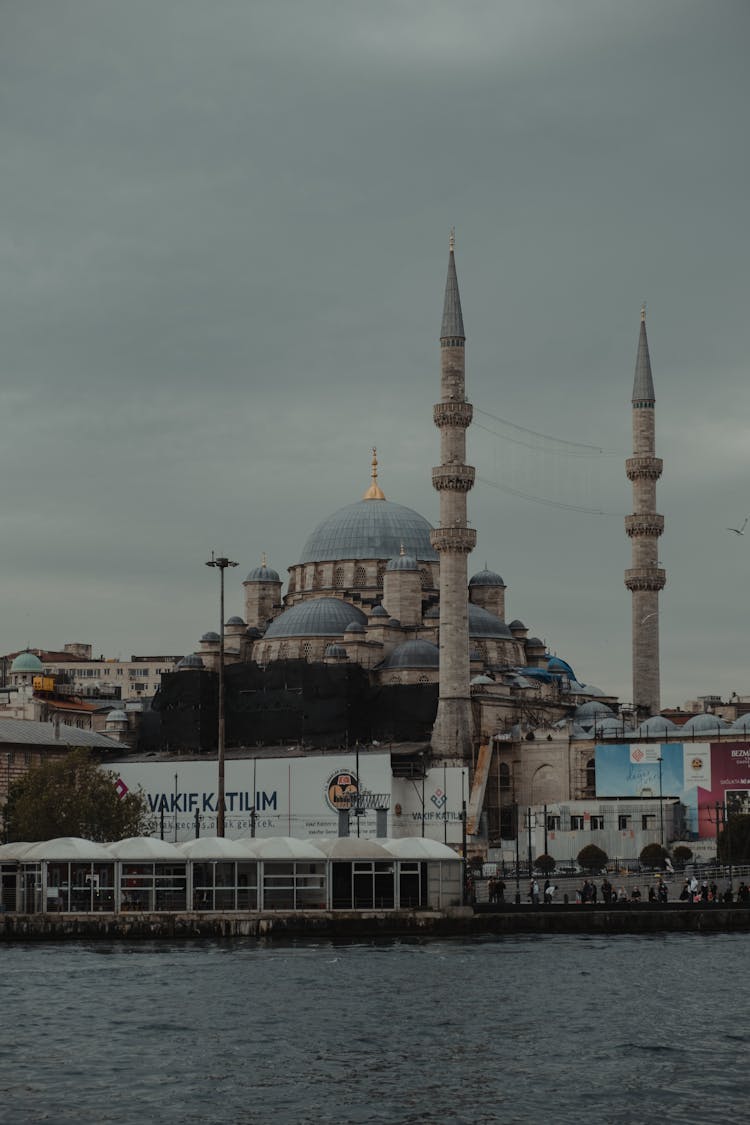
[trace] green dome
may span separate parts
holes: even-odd
[[[43,665],[37,656],[33,652],[26,651],[17,655],[13,661],[11,667],[11,672],[41,672],[43,669]]]

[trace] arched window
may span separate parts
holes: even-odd
[[[427,568],[422,567],[420,574],[421,587],[424,589],[428,588],[431,584],[431,576]]]
[[[344,587],[344,572],[343,567],[336,567],[334,571],[334,587],[339,589]]]
[[[386,570],[386,564],[382,562],[378,563],[377,570],[377,585],[379,589],[383,588],[384,579],[384,575]]]
[[[302,654],[304,659],[308,661],[310,660],[312,650],[312,646],[310,642],[304,642],[302,645]]]
[[[287,658],[287,642],[283,641],[279,647],[279,659],[283,660]]]
[[[585,781],[586,789],[594,793],[596,789],[596,776],[595,759],[591,758],[586,762],[585,773]]]
[[[429,684],[431,679],[425,674],[423,673],[418,676],[418,684]]]
[[[367,583],[367,573],[364,566],[359,565],[355,567],[354,584],[357,587],[365,587]]]
[[[323,573],[322,568],[316,567],[314,572],[313,581],[313,589],[321,589],[323,582]]]

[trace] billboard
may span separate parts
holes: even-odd
[[[682,743],[597,745],[595,752],[597,798],[630,797],[677,797],[686,808],[688,832],[699,837],[715,836],[717,831],[717,805],[727,807],[729,813],[750,812],[750,743],[692,743]]]
[[[366,837],[376,836],[376,808],[387,806],[389,836],[425,835],[455,845],[462,841],[461,801],[467,794],[466,771],[458,768],[428,770],[424,779],[404,779],[392,777],[390,753],[342,753],[289,758],[232,759],[225,761],[225,836],[246,838],[254,828],[256,836],[290,836],[302,838],[338,835],[338,811],[349,806],[357,792],[364,812],[350,821],[350,832]],[[215,759],[150,762],[123,761],[106,766],[117,775],[116,785],[121,797],[132,789],[143,788],[158,834],[163,822],[165,839],[179,842],[194,838],[197,816],[201,834],[214,835],[216,830],[217,794],[217,763]]]

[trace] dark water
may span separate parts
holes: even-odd
[[[743,935],[671,935],[660,937],[550,937],[376,945],[55,945],[0,948],[0,1121],[27,1123],[270,1123],[547,1123],[734,1122],[750,1117],[750,1017],[747,982],[750,937]]]

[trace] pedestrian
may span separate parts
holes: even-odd
[[[504,880],[500,879],[496,881],[496,901],[500,902],[504,902],[504,895],[506,887]]]

